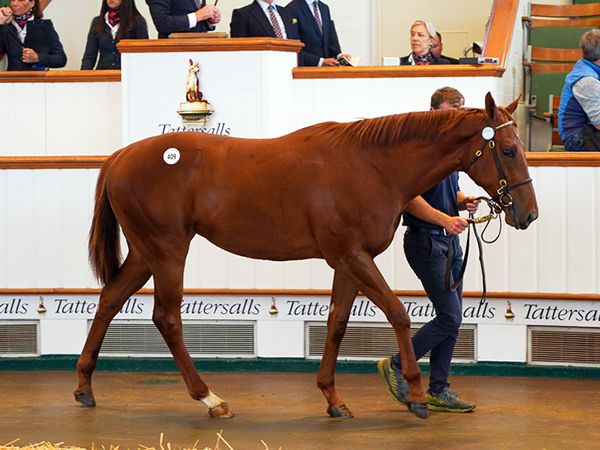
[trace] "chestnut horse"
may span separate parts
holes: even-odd
[[[74,393],[77,401],[95,407],[91,379],[108,325],[126,301],[153,276],[155,288],[153,320],[165,340],[181,372],[191,397],[207,405],[210,417],[233,417],[231,410],[202,380],[183,342],[181,316],[184,266],[191,239],[198,233],[221,248],[245,257],[282,261],[322,257],[334,270],[327,339],[316,381],[325,397],[331,417],[353,417],[335,388],[334,374],[340,343],[344,335],[354,299],[359,290],[384,312],[396,333],[404,375],[410,389],[407,406],[422,419],[428,416],[419,370],[411,344],[410,321],[402,302],[395,296],[372,259],[390,245],[407,202],[454,172],[462,169],[505,208],[507,224],[522,230],[538,217],[538,209],[525,158],[523,146],[510,116],[518,102],[499,109],[490,94],[486,95],[486,110],[469,109],[408,113],[346,123],[324,122],[275,139],[243,139],[185,132],[153,137],[137,142],[113,154],[105,161],[99,176],[89,244],[90,262],[103,285],[99,306],[77,366],[79,384]],[[119,225],[127,240],[129,251],[121,265],[119,243]]]

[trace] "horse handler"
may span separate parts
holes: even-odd
[[[458,234],[469,228],[467,220],[459,216],[459,210],[466,210],[472,213],[476,212],[480,201],[472,197],[466,197],[460,191],[458,183],[458,173],[455,173],[410,202],[403,215],[403,223],[407,228],[404,237],[404,252],[411,267],[420,280],[435,310],[436,317],[418,330],[411,340],[417,361],[430,350],[430,378],[427,400],[429,410],[453,412],[469,412],[475,410],[475,405],[462,400],[457,393],[450,390],[448,380],[451,360],[462,319],[462,281],[454,292],[446,287],[446,268],[448,257],[452,258],[452,277],[456,280],[463,260]],[[378,370],[385,380],[390,395],[398,402],[406,404],[409,391],[407,383],[403,377],[400,354],[377,361]],[[457,109],[464,105],[464,97],[457,89],[445,87],[435,91],[431,98],[431,110]]]

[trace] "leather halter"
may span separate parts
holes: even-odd
[[[479,250],[479,258],[482,275],[482,294],[480,300],[480,305],[485,301],[487,292],[486,277],[483,255],[482,239],[487,243],[491,243],[496,241],[500,235],[502,222],[500,221],[500,228],[497,237],[491,241],[486,240],[477,233],[476,223],[487,222],[498,217],[503,210],[510,207],[515,219],[513,199],[510,190],[532,182],[531,177],[513,184],[508,183],[496,149],[494,138],[497,131],[501,129],[514,124],[514,120],[510,120],[493,128],[488,125],[482,130],[483,144],[481,149],[476,151],[474,157],[466,168],[465,172],[467,173],[473,164],[483,155],[486,145],[491,149],[499,176],[499,187],[496,192],[498,193],[490,199],[486,197],[478,197],[478,199],[486,201],[490,209],[490,214],[484,217],[478,218],[474,218],[471,213],[469,217],[469,226],[464,258],[458,273],[453,283],[451,283],[452,271],[452,262],[454,258],[453,242],[449,242],[449,248],[445,274],[445,286],[447,290],[454,292],[462,281],[467,265],[470,244],[471,228],[472,226]],[[483,233],[488,228],[486,224]]]
[[[512,184],[508,183],[506,176],[496,149],[496,145],[494,139],[497,131],[510,125],[514,125],[514,121],[510,120],[493,128],[489,125],[482,130],[483,143],[481,149],[476,151],[475,155],[465,170],[466,174],[473,164],[482,156],[486,146],[490,148],[492,153],[499,177],[499,187],[496,195],[492,197],[492,205],[495,205],[494,209],[498,213],[505,209],[510,207],[514,217],[515,217],[514,210],[513,198],[509,191],[521,186],[532,182],[531,178],[526,179]]]

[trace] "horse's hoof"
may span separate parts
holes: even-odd
[[[234,413],[231,411],[226,403],[221,403],[221,404],[208,409],[208,414],[211,418],[226,419],[234,417]]]
[[[427,403],[423,402],[409,402],[407,405],[410,412],[411,412],[421,419],[426,419],[429,417],[429,413],[427,405]]]
[[[343,404],[336,406],[332,406],[327,409],[327,413],[332,417],[334,418],[347,419],[352,418],[354,417],[352,412],[351,411],[345,404]]]
[[[76,401],[81,403],[86,406],[91,407],[95,407],[96,403],[93,394],[90,392],[74,392],[74,396]]]

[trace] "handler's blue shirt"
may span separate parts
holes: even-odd
[[[425,192],[421,196],[426,202],[434,208],[450,216],[458,216],[457,192],[460,190],[458,181],[459,176],[457,171],[447,178]],[[441,229],[440,226],[422,220],[407,212],[403,212],[403,225],[407,226],[437,229]]]

